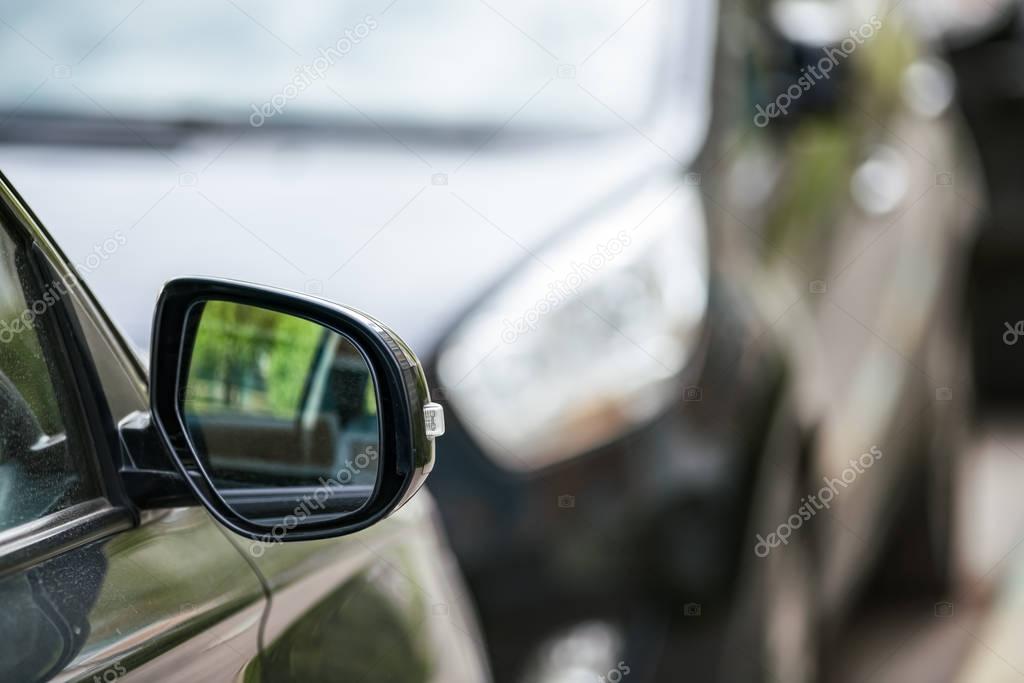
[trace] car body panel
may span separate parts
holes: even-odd
[[[82,596],[98,589],[93,606],[88,612],[87,641],[56,680],[92,680],[93,675],[108,676],[111,670],[130,680],[244,680],[246,670],[259,655],[259,625],[266,602],[258,579],[210,516],[199,507],[165,511],[151,516],[138,528],[116,534],[101,542],[80,548],[53,559],[76,577],[57,575],[41,580],[46,590],[71,590]],[[19,623],[28,616],[19,612]]]
[[[522,259],[522,246],[534,248],[642,175],[666,166],[664,153],[629,134],[532,146],[522,149],[495,148],[475,155],[462,175],[449,170],[447,185],[432,185],[432,171],[400,148],[351,139],[320,139],[311,133],[268,137],[248,133],[215,158],[234,135],[197,137],[170,151],[174,164],[147,148],[111,149],[82,147],[4,146],[0,154],[6,172],[75,262],[81,263],[118,229],[125,235],[126,243],[83,276],[143,355],[148,347],[153,306],[162,283],[178,275],[217,275],[326,296],[393,322],[396,331],[424,356],[430,353],[447,330],[482,291]],[[468,147],[439,149],[429,155],[436,169],[456,169],[474,150]],[[182,169],[203,169],[194,185],[179,185]],[[475,255],[455,268],[437,269],[466,249]],[[428,286],[430,296],[410,296]],[[544,169],[544,173],[526,174],[524,168]]]
[[[848,54],[844,79],[815,83],[810,90],[836,88],[841,106],[822,112],[794,112],[760,125],[749,119],[731,130],[731,156],[723,169],[724,231],[740,223],[736,239],[754,258],[730,258],[745,265],[762,308],[793,362],[797,400],[804,425],[817,435],[807,494],[816,493],[874,447],[882,453],[879,465],[838,489],[817,539],[820,544],[821,610],[839,619],[879,561],[903,500],[925,486],[940,424],[964,419],[969,411],[970,390],[956,329],[967,246],[978,211],[977,174],[952,101],[946,72],[896,10],[885,2],[864,4],[853,20],[877,27],[872,37]],[[769,78],[772,50],[776,57],[795,51],[762,22],[758,40],[749,41],[749,61],[760,78]],[[775,91],[760,92],[763,104],[782,92],[793,77]],[[927,107],[921,104],[922,71],[928,78]],[[825,55],[824,48],[805,48],[814,60]],[[721,95],[721,102],[746,95]]]
[[[269,680],[303,680],[309,676],[324,676],[333,680],[478,681],[489,680],[486,661],[481,657],[482,641],[452,558],[444,543],[429,496],[419,494],[390,519],[362,533],[342,539],[291,544],[244,544],[274,594],[265,630],[266,655],[263,664]]]

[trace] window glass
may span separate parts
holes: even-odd
[[[59,378],[45,349],[49,350],[46,328],[52,324],[52,308],[67,291],[63,282],[26,289],[28,265],[26,252],[0,229],[0,532],[96,495],[82,468],[74,465],[72,459],[73,440],[69,440],[61,407],[67,405]]]

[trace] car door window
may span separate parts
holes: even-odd
[[[0,228],[0,532],[96,496],[95,486],[85,467],[72,462],[74,440],[69,435],[62,407],[69,405],[60,376],[53,364],[48,328],[53,322],[47,318],[65,290],[63,283],[40,288],[31,276],[27,250]]]

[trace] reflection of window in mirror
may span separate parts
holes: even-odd
[[[215,474],[228,485],[314,484],[321,479],[337,478],[338,471],[357,469],[343,483],[374,485],[379,437],[376,391],[372,372],[362,354],[348,339],[313,322],[287,314],[231,302],[211,301],[203,307],[195,338],[183,408],[194,443]],[[372,458],[364,454],[371,448]],[[362,466],[353,466],[357,458]]]
[[[376,392],[372,373],[363,356],[348,340],[326,330],[304,399],[301,425],[304,450],[308,458],[322,464],[342,467],[349,463],[354,464],[358,456],[372,449],[374,460],[379,439]],[[357,480],[367,480],[371,485],[375,476],[375,468],[361,467]]]

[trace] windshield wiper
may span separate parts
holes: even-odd
[[[159,148],[169,148],[174,147],[193,134],[231,128],[229,124],[219,121],[195,118],[161,119],[124,118],[110,114],[95,115],[23,109],[5,113],[0,111],[0,143],[45,144],[78,144],[112,146],[143,146]]]

